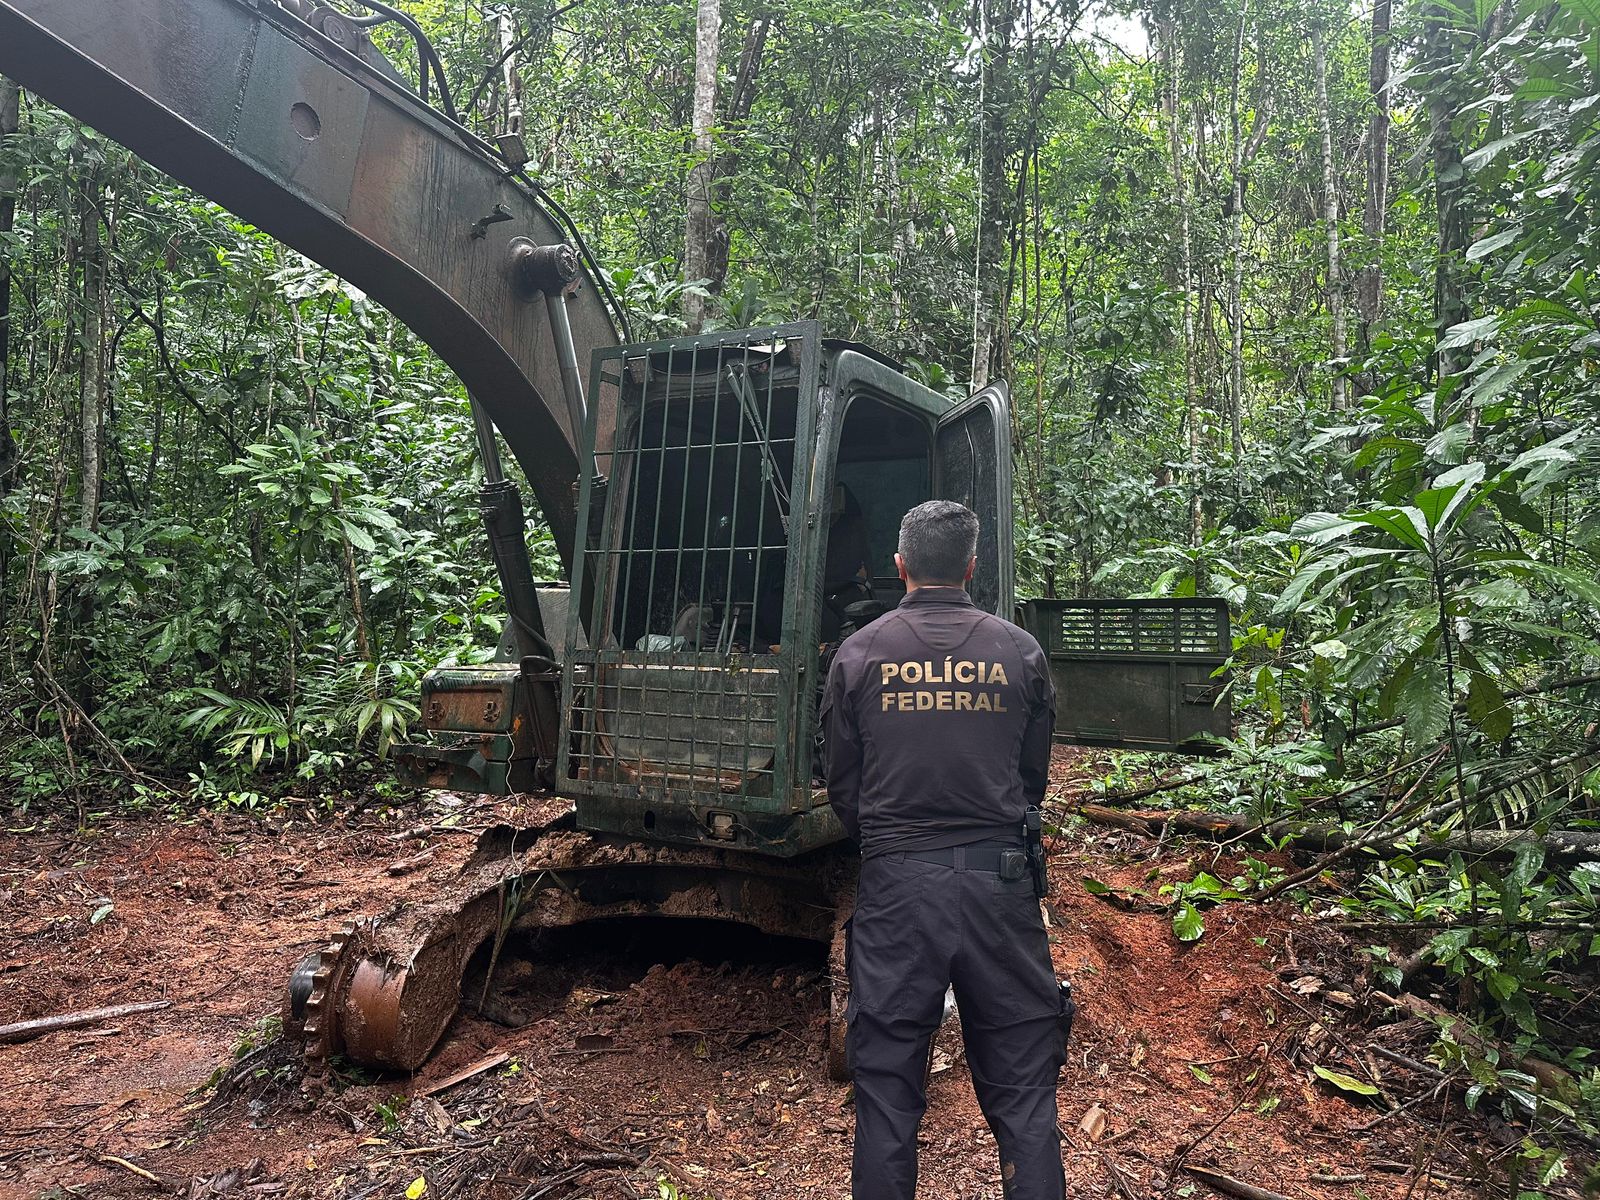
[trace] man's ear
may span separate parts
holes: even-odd
[[[897,552],[894,557],[898,578],[903,582],[909,582],[909,577],[907,573],[902,555]]]
[[[969,561],[966,567],[963,583],[969,583],[974,576],[976,564],[976,556],[974,555]]]

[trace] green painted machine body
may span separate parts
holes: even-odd
[[[401,776],[420,785],[497,792],[552,788],[574,801],[579,828],[657,842],[726,847],[787,858],[838,841],[844,833],[825,802],[817,727],[818,705],[831,649],[856,626],[893,607],[903,592],[892,563],[898,520],[909,507],[936,496],[960,500],[979,513],[983,529],[974,598],[990,612],[1012,611],[1009,414],[1003,385],[959,402],[929,390],[865,347],[823,339],[816,322],[595,350],[589,376],[571,589],[539,587],[540,617],[561,665],[518,656],[508,636],[496,663],[435,671],[424,682],[423,719],[431,740],[396,752]]]
[[[593,355],[579,503],[579,546],[563,656],[557,790],[574,799],[579,827],[659,841],[725,846],[785,857],[841,839],[822,787],[816,716],[830,649],[858,622],[894,606],[902,590],[893,568],[894,531],[907,507],[938,495],[966,502],[983,517],[985,572],[978,600],[993,612],[1012,609],[1009,422],[1004,388],[991,388],[960,404],[922,386],[869,350],[823,339],[815,321],[600,350]]]

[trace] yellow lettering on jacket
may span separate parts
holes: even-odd
[[[953,711],[953,694],[948,691],[941,691],[936,694],[935,701],[935,709],[938,711]]]
[[[881,686],[887,687],[890,681],[899,676],[901,667],[899,663],[886,662],[881,664]]]
[[[1008,680],[1003,663],[996,663],[991,665],[987,681],[990,685],[1003,685],[1008,684]]]
[[[969,684],[975,681],[976,675],[976,664],[969,661],[962,661],[954,664],[954,671],[953,675],[955,682]]]
[[[921,683],[924,679],[923,664],[919,662],[908,662],[900,664],[900,676],[903,681],[909,684]]]
[[[973,707],[973,694],[969,691],[959,691],[954,694],[955,711],[972,711]]]

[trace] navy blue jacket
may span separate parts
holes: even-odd
[[[978,609],[961,587],[923,587],[907,594],[898,608],[843,642],[832,663],[822,705],[829,802],[865,858],[890,851],[950,847],[999,837],[1017,841],[1026,806],[1041,802],[1047,782],[1055,697],[1047,660],[1035,638],[1009,622]]]

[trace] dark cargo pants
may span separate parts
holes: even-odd
[[[1062,1200],[1065,1188],[1056,1105],[1057,1077],[1067,1055],[1058,1022],[1061,1004],[1040,911],[1029,880],[1001,881],[996,872],[924,862],[900,852],[864,860],[850,938],[849,971],[851,986],[847,1041],[855,1087],[854,1200],[913,1200],[917,1173],[917,1130],[925,1108],[925,1071],[931,1040],[940,1022],[946,988],[954,984],[969,1069],[978,1100],[997,1143],[1006,1200]]]

